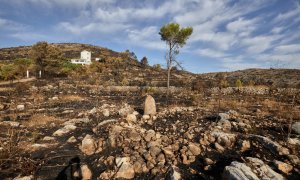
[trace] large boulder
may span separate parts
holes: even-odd
[[[232,179],[241,180],[249,180],[247,179],[259,180],[259,179],[256,175],[256,174],[252,172],[251,168],[246,165],[246,164],[234,161],[229,165],[231,166],[226,166],[223,172],[222,179],[229,180],[234,180]]]
[[[300,135],[300,122],[296,122],[292,124],[292,128],[293,132],[294,132],[299,135]]]
[[[232,161],[230,165],[225,167],[223,172],[222,179],[226,179],[224,180],[231,179],[229,180],[236,179],[241,179],[246,180],[250,179],[254,180],[265,179],[272,179],[283,180],[284,178],[283,176],[277,173],[273,170],[261,160],[256,158],[247,157],[246,159],[247,163],[241,163],[236,161]]]
[[[265,148],[270,150],[273,153],[278,153],[280,155],[289,155],[289,149],[286,148],[281,146],[281,145],[276,142],[275,142],[268,138],[263,136],[258,135],[254,135],[252,134],[250,135],[249,136],[249,137],[256,140],[262,144]]]
[[[144,115],[155,115],[156,113],[156,106],[154,98],[150,95],[147,95],[146,100],[145,98],[144,109]]]

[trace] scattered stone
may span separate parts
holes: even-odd
[[[250,141],[246,140],[242,140],[244,141],[241,141],[240,147],[241,145],[240,151],[243,152],[248,151],[246,150],[250,149],[251,146]]]
[[[156,106],[154,98],[150,95],[147,95],[146,100],[145,98],[144,109],[144,115],[155,115],[156,113]]]
[[[300,145],[300,140],[297,138],[289,138],[288,141],[289,144],[294,145]]]
[[[55,137],[47,136],[46,135],[43,139],[43,141],[54,141],[55,139]]]
[[[141,117],[145,120],[149,120],[150,119],[150,115],[144,115]]]
[[[105,117],[109,117],[110,113],[109,110],[105,109],[104,108],[103,112],[102,112]]]
[[[218,114],[220,118],[220,120],[227,120],[231,117],[226,113],[220,113]]]
[[[149,148],[149,151],[152,157],[156,157],[161,151],[161,149],[160,148],[156,146],[153,146]]]
[[[33,175],[27,176],[23,176],[22,178],[19,174],[19,176],[14,178],[13,180],[33,180],[34,178],[34,176]]]
[[[123,158],[117,157],[115,161],[116,161],[116,164],[119,169],[115,176],[117,178],[131,179],[134,178],[135,174],[134,168],[133,167],[130,163],[130,158],[128,157],[121,157]]]
[[[77,139],[73,136],[72,136],[66,141],[69,143],[73,143],[77,142]]]
[[[292,124],[292,131],[297,134],[300,135],[300,122],[296,122]]]
[[[19,122],[11,121],[3,121],[2,123],[6,125],[8,125],[12,127],[19,127],[20,125],[20,123]]]
[[[219,143],[215,143],[214,146],[217,151],[221,153],[224,152],[225,148],[224,150],[224,146],[223,148]]]
[[[17,105],[17,110],[20,111],[24,111],[25,109],[25,105],[21,104],[19,105]]]
[[[82,141],[81,150],[84,154],[89,155],[91,155],[95,153],[96,149],[96,145],[95,141],[91,135],[87,134],[83,140]]]
[[[149,140],[150,142],[152,138],[155,137],[155,131],[153,130],[149,130],[145,133],[147,134],[144,136],[145,141],[149,142]]]
[[[168,158],[172,159],[175,155],[174,156],[173,150],[171,146],[167,146],[169,147],[165,147],[162,149],[167,158]]]
[[[110,120],[105,120],[101,122],[96,126],[99,127],[100,127],[105,125],[109,123],[115,122],[119,121],[114,119],[108,119]]]
[[[67,121],[62,124],[65,125],[73,125],[83,123],[87,124],[85,123],[90,123],[92,120],[88,118],[78,118],[76,119],[72,119]]]
[[[286,174],[288,174],[293,170],[293,166],[290,165],[286,163],[280,161],[274,160],[274,163],[277,169]]]
[[[276,179],[281,180],[286,179],[283,176],[277,173],[267,165],[261,160],[256,158],[248,157],[246,157],[247,162],[248,160],[247,164],[249,164],[249,167],[255,167],[255,169],[253,169],[253,173],[255,170],[259,176],[260,179]]]
[[[218,121],[218,125],[222,127],[223,130],[230,131],[231,129],[231,124],[229,120],[225,119],[222,119]]]
[[[169,166],[166,172],[165,180],[178,180],[182,179],[181,176],[181,175],[177,169],[179,169],[175,166]]]
[[[140,134],[133,130],[134,131],[129,131],[128,136],[132,141],[140,141],[141,139],[141,138]]]
[[[83,165],[81,166],[82,180],[91,180],[92,178],[92,172],[87,165]]]
[[[51,100],[56,101],[60,99],[56,96],[55,96],[51,98],[53,99]]]
[[[214,161],[209,158],[205,158],[204,161],[205,165],[210,165],[214,164]]]
[[[143,164],[146,164],[143,162],[139,161],[135,161],[133,165],[134,171],[136,173],[142,173],[143,171]]]
[[[139,114],[139,112],[135,111],[131,114],[135,114],[133,115],[138,116]]]
[[[295,155],[288,155],[289,160],[295,165],[299,165],[300,163],[300,159]]]
[[[116,125],[114,126],[110,129],[109,134],[108,141],[110,146],[112,147],[116,147],[117,143],[116,145],[116,140],[118,136],[123,129],[123,127]]]
[[[225,147],[229,147],[235,143],[236,139],[236,135],[234,134],[226,133],[217,131],[213,131],[211,134],[211,136],[212,136],[216,139],[217,139],[218,144],[219,144]]]
[[[137,120],[136,116],[133,114],[128,114],[126,118],[126,121],[132,123],[132,122],[136,122]]]
[[[36,151],[37,150],[49,148],[50,146],[54,146],[57,144],[50,144],[52,145],[48,144],[42,144],[34,143],[36,144],[32,144],[31,147],[32,149],[30,150]]]
[[[53,136],[62,136],[70,132],[71,131],[75,130],[77,127],[73,125],[69,124],[71,125],[66,125],[62,128],[58,130],[53,133]]]
[[[134,110],[132,110],[134,109],[129,106],[131,105],[125,104],[124,107],[121,108],[118,112],[120,116],[125,117],[129,114],[133,113]]]
[[[189,143],[188,148],[194,156],[196,156],[200,154],[201,152],[201,150],[198,144],[193,143]]]
[[[94,114],[98,111],[97,110],[95,107],[89,111],[89,114]]]

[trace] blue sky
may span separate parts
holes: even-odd
[[[182,27],[191,26],[195,30],[184,48],[180,49],[180,54],[177,58],[186,70],[197,73],[223,71],[230,71],[249,68],[268,68],[272,67],[293,68],[300,68],[300,0],[164,0],[39,0],[0,0],[0,48],[24,45],[30,45],[39,41],[47,41],[51,43],[62,42],[74,42],[91,44],[109,48],[116,51],[123,51],[128,49],[136,53],[139,60],[145,55],[151,64],[165,64],[166,44],[161,41],[158,33],[161,26],[170,22],[178,22]]]

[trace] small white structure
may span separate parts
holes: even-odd
[[[91,52],[85,50],[81,52],[81,54],[80,59],[73,59],[72,58],[71,63],[76,64],[87,65],[91,64]]]

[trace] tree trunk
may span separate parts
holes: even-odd
[[[167,73],[167,94],[169,94],[170,81],[170,77],[171,69],[169,66]]]
[[[168,105],[169,98],[169,94],[170,88],[169,90],[170,86],[170,77],[172,65],[172,45],[173,44],[169,43],[169,58],[167,64],[167,72],[168,70],[167,75],[167,103]]]

